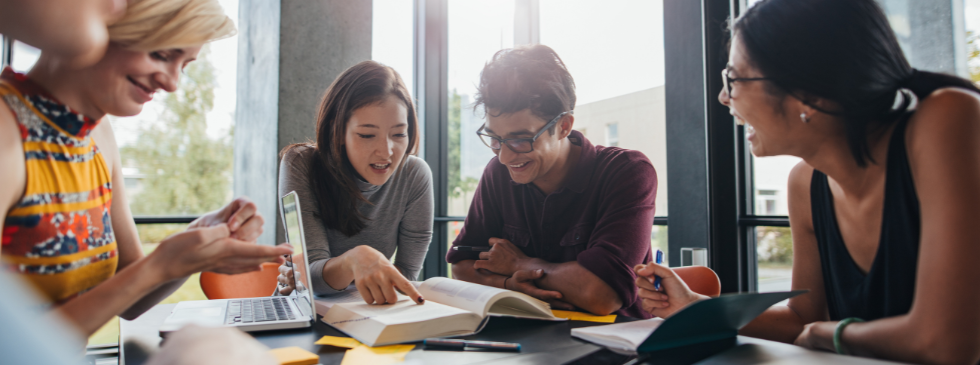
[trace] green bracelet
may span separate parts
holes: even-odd
[[[838,322],[835,329],[833,338],[834,348],[838,354],[848,355],[843,346],[841,339],[841,335],[845,327],[850,324],[856,322],[866,322],[859,318],[854,317],[850,317],[845,319]]]

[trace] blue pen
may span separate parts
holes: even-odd
[[[663,253],[664,252],[659,249],[656,250],[655,259],[655,263],[659,265],[663,263]],[[655,275],[654,284],[655,289],[659,291],[661,288],[661,277]]]

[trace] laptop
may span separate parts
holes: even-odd
[[[315,321],[315,310],[310,283],[304,234],[302,224],[300,204],[294,190],[281,198],[280,213],[285,227],[287,240],[295,249],[294,254],[286,257],[287,262],[293,267],[293,278],[297,288],[288,295],[238,299],[223,299],[200,301],[186,301],[178,303],[160,328],[161,335],[178,330],[188,324],[215,327],[235,327],[247,332],[310,327]],[[277,293],[276,283],[269,287],[270,294]]]

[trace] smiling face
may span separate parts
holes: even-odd
[[[516,153],[505,145],[493,152],[498,156],[499,162],[507,167],[513,181],[522,184],[527,184],[555,173],[555,166],[564,156],[560,141],[571,128],[572,115],[565,115],[562,120],[557,123],[555,134],[545,131],[533,144],[533,151],[526,153]],[[489,135],[505,139],[516,138],[531,138],[549,122],[533,114],[530,109],[525,109],[518,112],[496,116],[493,110],[488,113],[485,131]]]
[[[799,114],[807,108],[796,98],[787,95],[775,96],[767,91],[766,79],[757,81],[736,81],[731,84],[732,95],[728,95],[724,87],[720,92],[718,98],[720,102],[730,108],[730,112],[738,123],[746,124],[746,136],[751,145],[751,151],[757,157],[787,154],[793,154],[800,145],[799,141],[807,135],[806,124],[801,121]],[[765,77],[751,62],[739,37],[735,36],[732,40],[729,60],[730,78],[754,78]]]
[[[146,52],[131,51],[115,43],[109,45],[106,55],[85,73],[85,91],[89,96],[91,104],[103,113],[119,116],[132,116],[140,113],[145,103],[151,100],[156,92],[160,90],[171,92],[176,90],[182,69],[197,57],[201,46]]]
[[[351,115],[346,126],[344,147],[349,161],[361,177],[373,185],[383,185],[397,169],[403,158],[409,145],[408,110],[404,103],[394,95],[389,95],[382,102],[365,106],[355,110]]]

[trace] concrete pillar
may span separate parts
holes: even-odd
[[[236,111],[234,194],[249,196],[259,207],[260,213],[267,219],[263,234],[259,239],[260,244],[276,244],[285,240],[278,212],[278,152],[289,144],[314,140],[316,110],[321,96],[332,81],[345,69],[361,61],[371,59],[371,28],[372,2],[335,0],[309,1],[281,1],[241,0],[239,23],[238,99]]]
[[[886,13],[906,56],[913,67],[925,70],[939,72],[968,77],[966,61],[965,38],[965,29],[963,16],[963,0],[929,1],[907,0],[879,0]]]

